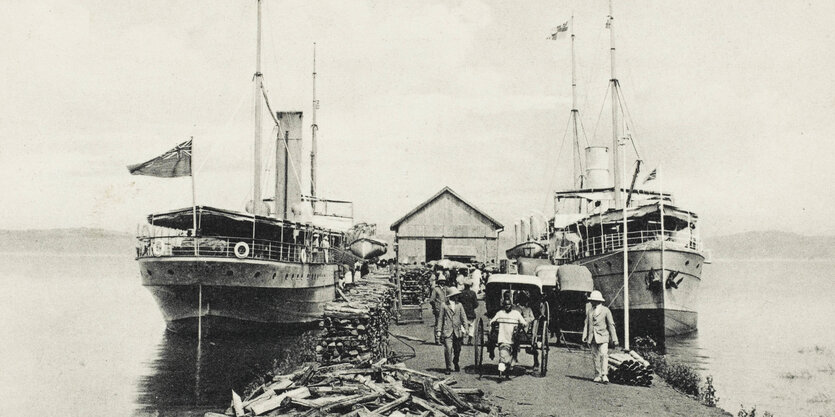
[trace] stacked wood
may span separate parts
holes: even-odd
[[[346,362],[351,363],[366,362],[380,359],[388,353],[388,329],[395,297],[395,287],[383,281],[360,281],[344,292],[345,300],[328,303],[324,310],[324,316],[320,323],[322,332],[317,341],[316,352],[318,362],[328,365]]]
[[[609,372],[608,375],[611,382],[625,385],[646,386],[650,386],[652,382],[654,370],[650,363],[643,358],[635,351],[627,351],[620,353],[610,353],[608,361]]]
[[[406,306],[417,306],[423,304],[428,296],[431,278],[433,274],[430,269],[422,268],[409,268],[401,272],[400,276],[401,296],[402,304]]]
[[[457,382],[450,378],[444,379],[438,376],[406,368],[403,364],[388,365],[384,359],[372,364],[342,364],[327,366],[307,365],[287,375],[276,376],[269,383],[261,385],[242,400],[233,391],[233,404],[224,414],[206,413],[206,417],[229,416],[237,417],[269,415],[274,416],[400,416],[415,415],[456,416],[497,416],[500,410],[484,398],[484,393],[478,389],[453,387]]]

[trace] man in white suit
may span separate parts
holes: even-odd
[[[605,301],[600,292],[595,290],[589,295],[588,300],[591,304],[587,309],[585,323],[583,333],[583,341],[589,345],[591,350],[596,374],[594,382],[608,383],[608,345],[611,340],[615,347],[619,345],[612,315],[610,310],[602,304]]]

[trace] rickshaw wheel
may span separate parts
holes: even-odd
[[[474,358],[474,363],[477,369],[480,376],[482,375],[482,368],[484,345],[484,334],[483,319],[479,318],[476,323],[476,332],[473,344]]]
[[[540,336],[542,342],[539,348],[536,353],[539,357],[539,362],[540,366],[539,375],[541,377],[545,377],[547,373],[548,361],[549,347],[547,342],[548,330],[548,320],[545,320],[539,330]]]
[[[540,310],[545,320],[544,324],[546,328],[552,319],[550,311],[550,303],[544,300],[541,304]],[[545,346],[548,342],[548,333],[546,331],[545,336],[542,340]]]

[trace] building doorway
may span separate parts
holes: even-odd
[[[442,239],[425,239],[425,258],[426,262],[437,260],[441,260],[442,256]]]

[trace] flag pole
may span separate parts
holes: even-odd
[[[193,161],[194,161],[194,146],[193,135],[191,138],[191,184],[192,191],[193,225],[193,235],[192,237],[195,256],[199,256],[199,244],[197,228],[196,192],[195,183],[195,173]],[[199,362],[200,343],[202,339],[202,284],[198,284],[198,335],[198,360]]]
[[[623,347],[626,351],[630,349],[629,344],[630,337],[629,328],[629,281],[628,258],[628,243],[627,236],[628,232],[627,217],[627,205],[623,204],[623,237],[622,241],[623,247],[623,270],[624,292],[624,343]],[[625,182],[625,167],[626,163],[625,158],[625,148],[621,152],[622,163],[620,168],[623,170],[621,180]],[[625,146],[627,138],[623,138],[617,146]],[[620,187],[626,184],[617,184],[616,187]]]
[[[194,163],[193,165],[194,157],[194,146],[193,135],[191,138],[191,155],[190,170],[192,198],[193,218],[193,239],[194,255],[197,256],[199,255],[198,241],[197,236],[197,221],[196,198],[195,176]]]
[[[665,226],[664,222],[665,218],[664,211],[663,180],[661,169],[661,165],[659,164],[657,173],[659,182],[660,206],[661,235],[661,272],[662,290],[666,284],[665,283],[665,262],[664,264],[665,256],[665,242],[666,238],[665,233]]]

